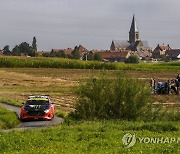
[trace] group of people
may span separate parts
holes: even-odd
[[[150,84],[152,91],[152,93],[157,94],[171,94],[169,93],[173,92],[178,95],[180,90],[180,74],[178,74],[176,78],[172,80],[168,80],[165,82],[155,82],[157,81],[153,78],[151,78]]]

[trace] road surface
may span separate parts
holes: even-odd
[[[51,121],[44,121],[40,120],[42,121],[38,120],[34,121],[22,122],[17,128],[9,129],[12,130],[17,130],[32,129],[36,129],[46,127],[55,125],[59,124],[63,122],[63,119],[59,117],[55,116]],[[2,103],[0,103],[0,107],[1,106],[5,108],[9,109],[15,112],[16,112],[17,116],[20,117],[20,109],[21,108],[10,105]]]

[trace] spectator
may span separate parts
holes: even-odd
[[[180,81],[180,75],[179,73],[176,79],[178,80],[179,83]]]
[[[167,82],[167,94],[169,94],[171,86],[171,83],[169,79]]]
[[[179,88],[180,84],[177,78],[175,81],[176,88],[177,86],[177,90],[176,94],[179,94]]]
[[[154,93],[155,93],[156,86],[156,82],[155,79],[151,78],[150,82],[150,86],[153,94]]]

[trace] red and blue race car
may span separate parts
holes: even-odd
[[[33,96],[29,96],[26,102],[22,104],[24,105],[21,107],[20,118],[23,121],[29,119],[44,119],[51,120],[54,116],[54,105],[51,101],[49,97],[50,96],[40,95],[31,95]]]

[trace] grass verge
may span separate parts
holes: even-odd
[[[22,106],[22,102],[19,101],[21,100],[8,98],[0,97],[0,102],[3,103],[15,106],[20,107]]]
[[[0,129],[7,129],[16,127],[19,123],[20,125],[20,121],[18,119],[16,114],[12,111],[6,109],[0,106]]]
[[[98,153],[102,154],[107,153],[144,153],[148,154],[157,153],[180,153],[179,143],[175,142],[169,143],[161,143],[157,144],[153,143],[140,143],[138,140],[135,145],[129,149],[125,148],[122,142],[123,136],[127,133],[131,133],[135,134],[137,138],[139,137],[144,138],[148,137],[171,138],[176,138],[180,136],[179,123],[175,122],[157,123],[159,122],[153,123],[154,122],[148,123],[139,122],[117,121],[110,120],[108,121],[78,121],[80,122],[73,121],[69,121],[62,124],[58,126],[43,129],[39,130],[17,131],[13,131],[8,133],[0,133],[0,140],[1,138],[0,147],[0,153],[34,153],[38,154],[43,153],[81,153]],[[149,125],[153,126],[155,123],[159,127],[165,128],[170,127],[176,128],[176,130],[168,129],[162,133],[157,131],[152,127],[148,127]],[[137,130],[132,128],[136,127],[140,128]],[[129,130],[130,125],[132,129]]]

